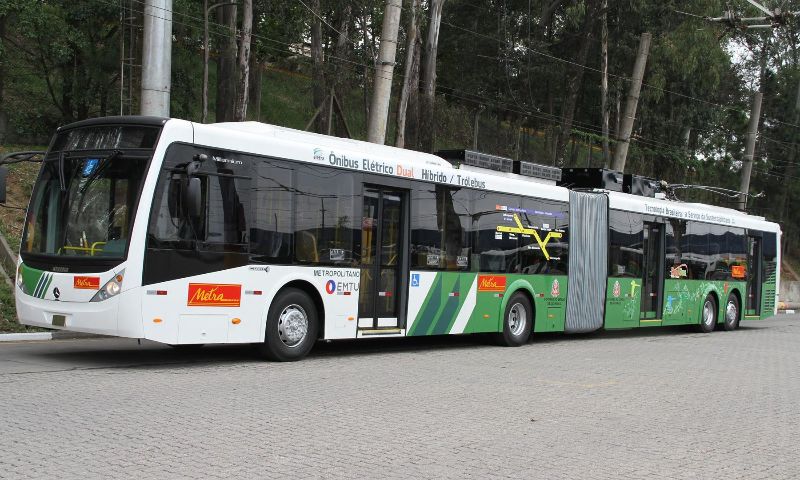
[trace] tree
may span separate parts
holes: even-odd
[[[238,54],[238,60],[239,80],[234,108],[234,121],[244,121],[246,118],[249,95],[248,86],[250,61],[251,39],[253,20],[253,0],[243,0],[243,12],[241,36]]]
[[[387,0],[385,8],[378,61],[375,70],[374,87],[372,105],[370,111],[367,140],[371,142],[383,144],[385,139],[392,82],[397,45],[399,24],[402,4],[400,0]]]
[[[218,23],[224,27],[224,37],[222,49],[219,53],[217,61],[216,100],[216,122],[225,122],[234,120],[235,116],[234,111],[238,78],[236,70],[237,66],[237,56],[238,50],[236,38],[237,28],[237,4],[229,4],[217,9]]]
[[[420,52],[419,43],[419,25],[418,18],[420,6],[420,0],[409,0],[408,25],[406,32],[406,52],[403,82],[397,113],[395,146],[401,148],[405,147],[407,113],[409,108],[410,98],[413,94],[415,98],[412,102],[415,106],[419,85],[419,56]],[[415,116],[418,111],[412,112]]]
[[[428,27],[421,72],[421,100],[419,137],[420,141],[420,150],[433,153],[435,146],[435,100],[437,55],[440,29],[444,0],[430,0],[428,16]]]

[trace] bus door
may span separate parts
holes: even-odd
[[[665,243],[665,228],[663,224],[650,222],[645,222],[643,233],[644,259],[641,296],[640,323],[644,325],[651,324],[661,320],[663,302]]]
[[[744,315],[752,315],[750,316],[760,315],[762,275],[762,237],[748,236],[747,281],[746,289],[747,291],[747,296]]]
[[[396,330],[400,328],[398,309],[401,298],[401,274],[403,262],[404,229],[405,221],[404,215],[405,193],[400,190],[376,186],[365,186],[363,198],[361,245],[361,267],[360,278],[358,328],[366,330]]]

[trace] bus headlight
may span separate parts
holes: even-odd
[[[110,279],[94,296],[90,301],[93,302],[100,302],[119,294],[121,290],[121,286],[124,276],[124,270]]]

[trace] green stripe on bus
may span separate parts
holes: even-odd
[[[441,302],[442,273],[437,273],[433,283],[413,325],[408,335],[410,336],[426,334],[439,309]]]

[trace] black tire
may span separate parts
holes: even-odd
[[[506,307],[503,318],[503,332],[495,334],[495,340],[499,345],[513,347],[521,346],[527,342],[530,337],[534,319],[532,306],[529,300],[524,294],[517,292],[511,296]]]
[[[726,304],[724,324],[724,329],[727,331],[732,331],[737,329],[740,323],[741,313],[739,301],[737,296],[733,294],[728,296]]]
[[[717,320],[717,306],[713,294],[708,294],[704,301],[699,323],[696,327],[698,332],[703,333],[711,333],[715,328]]]
[[[273,301],[268,314],[264,342],[258,345],[259,352],[269,360],[278,361],[296,361],[305,357],[310,351],[316,342],[319,325],[317,308],[312,300],[305,292],[294,288],[290,288],[280,292]]]

